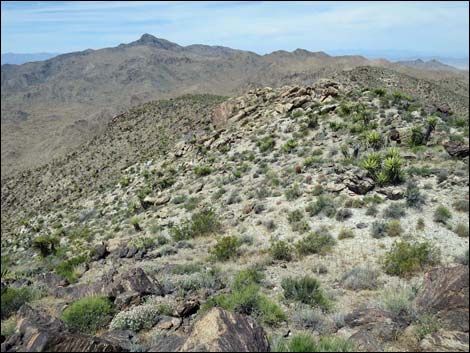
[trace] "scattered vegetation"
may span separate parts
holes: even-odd
[[[299,278],[284,278],[281,283],[281,285],[284,291],[284,297],[289,300],[295,300],[309,305],[318,307],[325,310],[329,310],[332,306],[331,301],[326,296],[322,289],[318,280],[312,277],[307,276]]]
[[[226,261],[234,257],[238,256],[238,250],[241,244],[236,236],[226,236],[217,240],[217,242],[214,246],[210,251],[211,255],[218,261]]]
[[[279,338],[273,343],[271,351],[274,352],[351,352],[355,351],[355,347],[352,342],[340,338],[332,337],[321,337],[317,342],[312,336],[305,334],[297,334],[289,338]]]

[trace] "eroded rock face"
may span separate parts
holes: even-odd
[[[365,175],[367,174],[359,170],[355,172],[349,171],[345,173],[343,181],[347,188],[356,194],[363,195],[367,193],[373,189],[375,185],[373,180]]]
[[[460,265],[452,268],[439,268],[431,270],[425,274],[423,288],[418,294],[414,301],[413,306],[416,311],[421,314],[432,314],[446,329],[467,332],[469,331],[469,266]]]
[[[249,317],[228,312],[219,308],[212,308],[208,313],[195,323],[190,335],[179,351],[181,352],[200,351],[223,352],[269,352],[269,344],[264,331],[261,326]]]
[[[106,340],[99,338],[85,335],[75,334],[68,332],[63,323],[59,320],[50,316],[47,316],[25,304],[18,312],[18,317],[17,332],[2,344],[2,352],[13,352],[17,351],[28,352],[121,352],[127,350]]]

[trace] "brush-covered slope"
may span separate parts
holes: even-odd
[[[346,84],[322,79],[313,85],[256,89],[236,98],[192,96],[140,105],[110,122],[105,132],[66,157],[17,177],[2,180],[2,291],[22,291],[8,308],[2,294],[2,318],[11,326],[26,315],[24,308],[14,316],[20,304],[28,300],[34,309],[50,317],[62,318],[68,328],[142,350],[187,349],[209,338],[197,327],[221,324],[210,309],[214,306],[252,317],[272,336],[271,349],[286,350],[294,339],[282,338],[292,332],[300,343],[316,346],[312,335],[333,337],[323,341],[322,349],[407,350],[463,347],[468,336],[468,283],[462,282],[429,288],[454,288],[433,297],[449,301],[441,306],[421,297],[434,295],[420,289],[424,272],[434,267],[455,269],[464,279],[468,261],[468,119],[425,105],[421,100],[394,89],[371,88],[355,79]],[[450,272],[443,270],[425,281],[451,281]],[[12,348],[27,344],[20,336],[8,336]],[[90,319],[82,311],[90,307],[99,307]],[[120,336],[115,329],[130,330],[134,333]],[[87,297],[101,297],[108,305]]]
[[[204,93],[235,96],[246,91],[247,87],[280,86],[291,83],[296,76],[311,84],[307,77],[323,77],[327,74],[366,65],[384,67],[405,72],[412,77],[429,80],[436,83],[447,80],[451,93],[457,85],[465,87],[468,96],[468,73],[451,71],[419,70],[405,67],[382,60],[369,60],[360,56],[330,56],[322,52],[311,52],[300,49],[291,52],[279,51],[265,55],[217,46],[191,45],[186,47],[148,35],[143,35],[139,40],[111,48],[63,54],[49,60],[18,65],[1,65],[2,177],[32,166],[38,166],[73,149],[102,130],[113,116],[131,107],[151,100],[174,97],[184,94],[197,94]]]

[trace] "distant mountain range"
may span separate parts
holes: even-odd
[[[1,55],[1,64],[17,64],[17,65],[29,62],[41,61],[49,59],[59,55],[59,53],[5,53]]]
[[[265,55],[219,46],[196,45],[183,46],[145,33],[141,38],[133,42],[115,47],[62,54],[47,60],[17,65],[6,64],[1,66],[1,172],[3,176],[15,171],[42,164],[80,144],[102,130],[113,116],[135,105],[157,99],[170,98],[189,93],[206,93],[229,96],[240,94],[251,88],[267,86],[278,87],[287,84],[310,84],[321,78],[362,66],[369,66],[388,69],[414,79],[423,79],[442,86],[456,97],[468,97],[468,71],[460,71],[437,62],[417,62],[393,63],[383,59],[371,60],[359,55],[332,56],[322,52],[311,52],[300,48],[292,52],[280,50]]]

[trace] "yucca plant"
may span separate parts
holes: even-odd
[[[424,137],[424,141],[427,142],[429,141],[431,134],[435,129],[437,124],[437,117],[433,116],[430,117],[429,116],[426,122],[426,131]]]
[[[409,138],[409,144],[413,146],[419,146],[423,144],[424,142],[424,137],[425,137],[420,126],[413,126],[411,129],[411,134]]]
[[[376,131],[371,131],[371,132],[365,134],[366,143],[367,147],[370,147],[374,149],[375,150],[379,150],[382,145],[382,137],[380,133]]]
[[[403,177],[401,168],[402,164],[402,162],[401,158],[394,156],[392,157],[388,157],[384,160],[383,165],[383,170],[391,183],[397,183],[401,181]]]
[[[363,165],[364,169],[366,169],[373,178],[375,178],[376,174],[379,170],[381,166],[381,159],[382,159],[380,154],[375,152],[371,152],[371,153],[367,155],[363,161]]]

